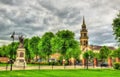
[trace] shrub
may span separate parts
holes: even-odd
[[[113,68],[116,69],[120,70],[120,63],[116,62],[118,63],[114,63]]]

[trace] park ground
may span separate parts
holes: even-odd
[[[21,70],[7,71],[0,71],[0,77],[120,77],[120,71],[119,70],[107,69],[88,69],[90,70],[82,69],[66,69],[62,70],[64,69],[58,69],[60,70],[56,69],[54,70]]]

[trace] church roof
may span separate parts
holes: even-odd
[[[91,45],[90,44],[90,49],[95,50],[100,50],[103,46]],[[115,50],[115,47],[110,46],[106,46],[111,50]]]

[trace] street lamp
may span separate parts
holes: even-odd
[[[12,47],[12,52],[10,56],[10,62],[11,66],[10,67],[10,71],[12,71],[12,67],[13,61],[12,59],[13,55],[13,50],[14,38],[15,32],[13,32],[11,36],[11,37],[13,40],[12,44],[13,42]]]

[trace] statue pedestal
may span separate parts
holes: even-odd
[[[25,48],[18,48],[17,51],[16,61],[14,62],[14,66],[26,66],[25,55]]]

